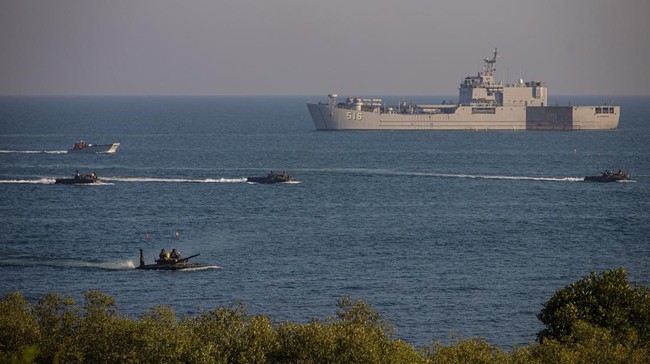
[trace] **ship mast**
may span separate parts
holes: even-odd
[[[491,59],[487,58],[484,59],[485,64],[485,74],[491,76],[493,76],[495,69],[496,60],[497,56],[497,49],[496,47],[493,51],[493,56]]]
[[[495,67],[497,55],[497,47],[493,51],[493,58],[484,58],[484,64],[482,73],[479,75],[483,84],[487,86],[491,86],[493,84],[494,78]]]

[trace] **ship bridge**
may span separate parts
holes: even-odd
[[[484,64],[482,70],[478,75],[466,77],[459,87],[459,103],[463,106],[542,106],[547,105],[547,93],[545,82],[535,81],[525,82],[521,78],[517,84],[508,84],[504,85],[501,81],[495,84],[494,75],[496,69],[497,49],[495,48],[493,52],[493,58],[484,58]]]

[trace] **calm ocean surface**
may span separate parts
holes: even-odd
[[[613,100],[623,108],[618,130],[595,132],[316,132],[305,105],[308,97],[33,97],[2,97],[0,105],[0,294],[18,290],[32,302],[47,292],[68,293],[80,301],[87,290],[99,290],[115,298],[120,312],[135,317],[160,304],[171,306],[178,315],[191,315],[241,300],[252,314],[266,314],[279,322],[289,320],[301,322],[334,314],[336,300],[348,295],[366,301],[396,327],[396,336],[418,346],[449,335],[480,336],[505,348],[533,341],[541,326],[535,316],[556,290],[589,274],[623,266],[633,282],[647,284],[650,280],[650,97],[618,97]],[[193,262],[214,264],[219,268],[185,272],[136,271],[139,247],[145,249],[147,262],[152,262],[159,249],[176,247],[186,256],[201,253]],[[115,155],[77,155],[64,152],[80,139],[99,144],[121,142]],[[583,176],[621,167],[632,175],[635,182],[602,184],[581,182]],[[70,176],[76,171],[95,172],[108,183],[90,186],[53,185],[54,178]],[[248,184],[244,177],[266,174],[269,170],[290,172],[300,183],[275,185]],[[559,103],[589,104],[612,100],[606,97],[559,98]]]

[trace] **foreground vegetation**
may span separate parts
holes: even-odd
[[[392,326],[364,302],[345,298],[337,302],[336,316],[301,324],[292,322],[276,323],[264,315],[249,315],[241,303],[218,308],[195,317],[177,317],[171,308],[158,306],[136,320],[120,315],[112,298],[95,291],[86,292],[83,304],[77,304],[71,297],[54,294],[43,296],[33,307],[17,292],[6,294],[0,302],[0,362],[87,363],[409,363],[650,363],[650,295],[646,286],[631,285],[623,268],[598,274],[594,273],[558,291],[545,305],[537,317],[546,326],[538,335],[538,341],[522,348],[512,348],[506,351],[479,338],[458,338],[455,343],[447,345],[436,343],[418,348],[394,337]]]

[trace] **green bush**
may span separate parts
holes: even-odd
[[[573,343],[579,340],[574,330],[578,321],[583,321],[592,326],[609,330],[614,339],[626,346],[650,348],[650,296],[647,286],[640,287],[630,284],[627,280],[627,273],[621,268],[600,274],[592,273],[587,277],[571,284],[556,292],[554,296],[545,304],[537,317],[547,327],[538,333],[538,338],[541,343],[546,339],[552,339],[561,343]]]
[[[648,347],[648,288],[632,286],[626,281],[626,273],[621,268],[598,275],[593,274],[558,291],[545,305],[539,317],[547,326],[536,343],[506,351],[479,338],[458,338],[448,346],[437,343],[419,348],[393,337],[394,328],[366,303],[347,297],[338,301],[336,315],[302,324],[291,322],[275,323],[264,315],[249,316],[241,303],[217,308],[194,317],[177,317],[171,308],[158,305],[137,319],[119,315],[112,298],[95,291],[86,292],[83,305],[78,305],[71,297],[54,294],[46,294],[33,307],[17,292],[6,294],[0,301],[0,363],[60,362],[73,363],[350,363],[487,363],[650,363],[650,351]]]
[[[337,302],[338,309],[335,317],[328,318],[324,321],[314,320],[306,324],[285,323],[278,325],[276,332],[278,345],[276,350],[270,357],[268,362],[273,363],[414,363],[423,362],[422,357],[409,345],[400,340],[391,339],[393,329],[388,322],[382,321],[380,315],[372,310],[370,306],[361,301],[354,302],[348,297]]]
[[[37,342],[40,335],[38,322],[36,321],[29,303],[17,292],[6,294],[0,302],[0,352],[16,351],[20,352]]]
[[[508,363],[510,356],[497,346],[489,345],[484,339],[476,338],[464,339],[460,338],[456,338],[456,343],[449,345],[444,345],[437,343],[433,343],[430,347],[422,349],[423,354],[425,355],[429,363],[436,364],[473,363]]]
[[[572,364],[583,363],[587,364],[594,363],[621,364],[650,363],[650,352],[643,348],[635,348],[624,345],[612,335],[611,330],[597,327],[583,321],[576,321],[572,327],[572,343],[561,342],[554,339],[545,339],[542,345],[533,345],[531,349],[531,359],[535,359],[542,363]]]

